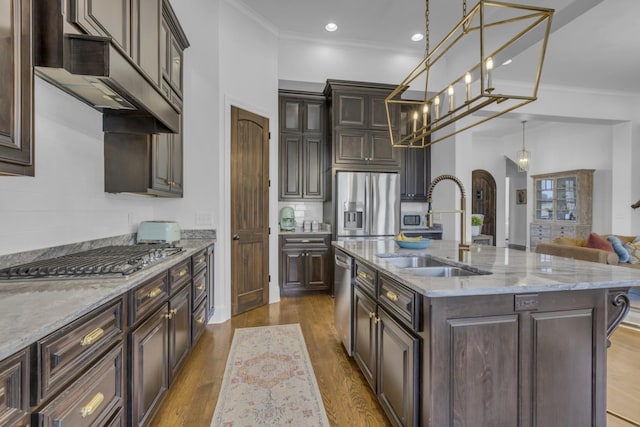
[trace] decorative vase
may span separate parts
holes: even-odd
[[[471,226],[472,232],[472,236],[476,236],[480,235],[482,226]]]

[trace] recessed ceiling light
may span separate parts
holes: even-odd
[[[326,31],[333,32],[337,30],[338,28],[337,24],[331,22],[327,24],[326,23],[325,29]]]
[[[417,33],[411,36],[411,40],[416,42],[419,41],[423,40],[424,36],[424,35],[420,33]]]
[[[508,65],[512,63],[512,59],[510,59],[512,58],[508,59],[501,64],[503,65]]]

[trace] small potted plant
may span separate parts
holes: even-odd
[[[472,236],[477,236],[481,234],[481,230],[483,223],[483,217],[485,216],[478,214],[472,214],[471,219]]]

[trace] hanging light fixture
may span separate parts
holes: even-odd
[[[463,0],[463,18],[433,50],[429,52],[429,0],[426,0],[425,15],[425,58],[400,84],[385,100],[389,129],[392,145],[396,147],[425,147],[520,107],[536,100],[538,87],[553,13],[552,9],[482,0],[467,14],[465,0]],[[529,85],[499,86],[496,77],[502,76],[512,56],[524,51],[537,53],[537,60],[534,66],[527,69],[519,68],[522,78],[530,78]],[[397,108],[406,113],[407,123],[400,131],[393,125]],[[402,99],[402,94],[416,86],[423,95],[419,100]],[[541,39],[539,50],[529,48]],[[453,80],[443,82],[444,76],[453,76]],[[435,90],[430,88],[431,78],[437,86]],[[463,123],[459,121],[469,116]]]
[[[531,160],[531,156],[530,152],[525,149],[525,125],[526,121],[522,120],[522,149],[517,152],[516,156],[518,160],[518,172],[525,172],[529,170],[530,160]]]

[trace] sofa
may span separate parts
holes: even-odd
[[[616,265],[640,269],[640,236],[604,235],[599,235],[595,233],[591,233],[587,239],[578,239],[562,237],[558,237],[552,242],[542,242],[537,244],[536,249],[536,253],[565,257],[587,261]]]

